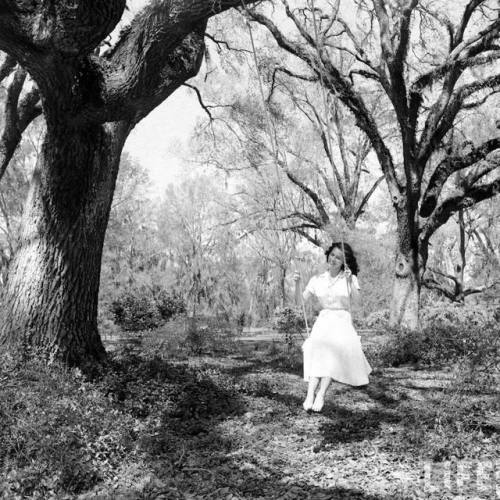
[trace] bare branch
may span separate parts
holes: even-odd
[[[342,197],[345,199],[347,193],[341,176],[339,170],[333,157],[333,153],[330,148],[330,141],[328,135],[330,133],[323,121],[316,107],[311,103],[309,99],[305,99],[315,117],[317,126],[316,128],[320,136],[324,150],[331,167],[337,183],[338,189]],[[330,182],[326,177],[323,171],[315,165],[317,170],[322,177],[328,189],[330,194],[335,201],[335,203],[340,209],[340,200]]]
[[[226,40],[221,40],[217,39],[213,36],[207,33],[206,32],[204,36],[210,40],[214,43],[220,48],[221,45],[225,46],[227,50],[234,52],[240,52],[245,53],[252,54],[252,51],[245,49],[232,47]]]
[[[456,301],[456,296],[454,292],[450,290],[447,286],[431,278],[427,277],[422,279],[422,284],[425,288],[438,291],[452,301]]]
[[[341,18],[337,16],[337,21],[341,24],[345,32],[353,44],[355,49],[357,53],[352,55],[355,55],[356,59],[361,62],[367,66],[372,70],[374,74],[378,74],[380,79],[380,72],[374,63],[370,59],[363,48],[361,43],[357,39],[352,32],[348,24]]]
[[[427,269],[431,272],[439,275],[453,281],[454,283],[458,283],[458,280],[456,276],[446,273],[443,272],[438,269],[431,267],[430,267]]]
[[[491,76],[481,81],[466,85],[454,92],[456,83],[466,67],[471,63],[471,59],[483,52],[497,49],[494,43],[500,31],[500,11],[495,19],[484,29],[467,41],[463,41],[465,30],[473,13],[484,0],[471,0],[466,6],[459,29],[456,34],[452,50],[448,55],[444,64],[437,70],[436,75],[440,75],[445,71],[445,77],[440,94],[428,114],[420,140],[417,157],[420,164],[424,165],[430,157],[432,151],[450,129],[457,114],[460,110],[466,98],[482,88],[493,88],[498,84],[498,75]],[[419,86],[433,81],[432,73],[423,76],[413,89],[410,101],[411,117],[412,123],[416,123],[417,113],[422,101]],[[486,60],[480,57],[479,59],[472,59],[472,63],[479,63]],[[491,56],[496,59],[496,55]]]
[[[17,63],[16,62],[15,58],[9,55],[6,55],[0,67],[0,83],[13,71]]]
[[[453,42],[455,34],[455,26],[448,17],[443,14],[439,12],[434,10],[428,6],[422,5],[418,5],[419,10],[427,14],[435,19],[446,28],[449,38],[449,42],[450,52],[453,48]]]
[[[463,189],[467,190],[471,188],[475,184],[491,172],[500,166],[500,163],[497,158],[497,161],[485,161],[480,163],[473,171],[469,173],[463,178],[461,182]]]
[[[389,190],[393,199],[398,199],[402,188],[397,178],[391,153],[381,136],[376,123],[368,110],[362,98],[354,89],[352,83],[347,78],[343,77],[339,71],[326,56],[318,60],[318,54],[293,41],[285,35],[270,19],[254,10],[248,13],[253,19],[267,28],[273,36],[280,47],[306,62],[322,79],[327,88],[344,103],[356,119],[356,124],[370,139],[372,146],[378,157],[382,169],[385,175]]]
[[[378,73],[374,73],[360,69],[354,69],[349,72],[349,78],[352,82],[353,80],[353,76],[357,74],[358,75],[365,77],[363,78],[374,80],[380,83],[381,81],[380,75]]]
[[[484,285],[479,287],[471,288],[464,290],[464,296],[468,296],[473,294],[482,293],[490,289],[494,288],[500,284],[500,281],[496,281],[488,285]]]
[[[318,228],[304,224],[305,225],[287,227],[283,228],[283,231],[290,231],[294,232],[298,234],[306,239],[314,245],[320,248],[321,248],[321,241],[307,233],[305,229],[311,228],[309,229],[318,229]]]
[[[147,3],[122,32],[114,47],[100,56],[90,53],[88,48],[98,34],[103,40],[116,15],[119,21],[126,0],[99,0],[93,1],[73,0],[48,10],[44,2],[35,2],[24,10],[19,19],[12,13],[0,16],[0,48],[12,53],[34,78],[44,98],[44,112],[49,128],[59,117],[57,106],[64,100],[71,103],[72,113],[62,114],[75,125],[123,121],[134,125],[161,103],[186,81],[198,72],[204,55],[205,28],[208,18],[241,3],[236,0],[224,0],[216,2],[204,0],[159,0]],[[36,36],[43,34],[46,45],[32,56],[33,48],[26,48],[21,41],[9,42],[9,34],[3,31],[4,27],[25,34],[19,24],[31,29]],[[71,19],[65,17],[70,4],[73,6],[72,15],[81,14]],[[3,46],[2,41],[16,47],[20,55]],[[61,58],[53,55],[63,53],[68,64],[60,65]],[[59,33],[60,40],[49,40],[52,32]],[[34,29],[32,19],[42,24]],[[85,38],[86,31],[95,30]],[[76,45],[80,48],[71,51]]]
[[[422,281],[422,285],[429,289],[435,290],[441,293],[453,302],[457,302],[461,300],[460,296],[457,292],[457,285],[459,284],[459,280],[454,276],[443,272],[434,268],[428,268],[429,271],[452,281],[455,286],[453,290],[444,283],[438,281],[432,277],[425,277]],[[486,284],[482,286],[471,288],[466,288],[463,292],[463,296],[466,297],[473,294],[482,293],[487,290],[496,287],[500,282],[497,281],[490,284]]]
[[[380,43],[382,55],[385,61],[387,62],[391,59],[393,50],[391,39],[389,16],[385,5],[384,0],[372,0],[374,8],[377,18],[379,25],[379,29]]]
[[[271,83],[271,90],[266,100],[269,103],[277,86],[276,83],[276,75],[281,72],[293,78],[305,81],[315,82],[319,80],[318,75],[305,75],[294,72],[283,66],[278,66],[274,68]],[[285,88],[287,87],[283,85]]]
[[[356,211],[355,216],[355,220],[356,220],[363,214],[364,210],[365,207],[370,198],[373,194],[380,183],[384,180],[384,176],[380,176],[375,182],[370,189],[365,195],[361,201]]]
[[[471,96],[475,93],[487,89],[494,89],[500,86],[500,73],[459,87],[454,93],[449,95],[447,90],[443,91],[438,102],[434,105],[434,110],[430,113],[421,136],[419,147],[418,162],[422,164],[426,163],[436,145],[440,143],[452,126],[457,115],[463,107],[465,99]]]
[[[472,57],[465,57],[455,61],[448,61],[428,72],[421,75],[411,84],[410,91],[411,94],[419,93],[440,79],[444,77],[453,70],[457,70],[462,71],[468,68],[472,68],[482,65],[490,64],[500,58],[500,50],[496,48],[490,53],[485,55],[483,54]]]
[[[424,243],[427,242],[434,232],[440,227],[447,222],[450,217],[459,210],[467,208],[487,199],[499,194],[500,190],[500,176],[489,183],[473,187],[459,195],[451,196],[446,199],[435,209],[422,228],[420,236],[420,241]]]
[[[213,122],[213,117],[211,113],[209,108],[211,108],[214,106],[206,105],[203,100],[203,99],[199,90],[196,86],[189,84],[185,83],[182,85],[188,88],[189,88],[195,92],[197,96],[199,104],[207,114],[211,122],[212,120]]]
[[[400,20],[399,21],[399,42],[394,54],[394,59],[391,65],[393,67],[392,72],[398,71],[399,75],[394,74],[393,77],[400,78],[404,83],[403,76],[403,66],[407,56],[409,39],[410,39],[410,23],[412,14],[418,3],[418,0],[407,0],[407,4],[403,7]]]
[[[286,15],[292,20],[301,35],[307,42],[310,46],[316,49],[317,42],[308,32],[299,20],[293,13],[290,8],[287,0],[281,0],[285,8]]]
[[[474,101],[467,102],[462,105],[462,110],[469,110],[477,108],[482,105],[489,99],[500,92],[500,89],[495,89],[481,98]]]
[[[429,217],[436,206],[439,196],[446,181],[451,174],[458,171],[471,166],[480,161],[486,158],[487,155],[500,147],[500,138],[495,138],[475,148],[467,154],[445,158],[435,169],[430,179],[422,200],[420,211],[421,217]]]
[[[309,220],[314,220],[319,226],[328,224],[330,219],[327,212],[325,207],[321,199],[317,193],[303,183],[294,175],[288,170],[285,170],[287,177],[296,185],[311,199],[319,214],[321,218],[321,222],[318,223],[316,218]]]
[[[0,138],[0,180],[1,180],[21,140],[23,132],[28,126],[41,112],[41,107],[39,101],[38,90],[35,88],[28,92],[20,102],[18,101],[26,79],[26,71],[19,65],[7,90],[7,94],[4,113],[5,117],[4,122],[4,126]]]
[[[462,43],[465,32],[469,22],[474,12],[485,0],[470,0],[465,9],[459,26],[453,41],[453,48],[456,49],[460,43]]]
[[[274,69],[274,73],[278,72],[282,72],[294,78],[299,79],[305,81],[313,82],[317,82],[319,79],[317,75],[309,75],[299,74],[294,72],[283,66],[279,66]]]

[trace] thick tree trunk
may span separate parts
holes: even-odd
[[[15,351],[23,347],[53,359],[59,359],[71,365],[80,365],[104,358],[105,352],[97,328],[97,311],[102,249],[118,170],[120,154],[129,128],[124,122],[104,125],[93,125],[73,130],[54,128],[47,132],[26,205],[18,250],[10,267],[8,280],[2,299],[0,312],[3,320],[0,335],[0,344]]]
[[[415,230],[413,217],[409,217],[407,207],[397,207],[398,239],[398,244],[396,252],[395,271],[392,299],[390,309],[390,326],[401,326],[412,329],[417,329],[419,325],[420,281],[420,274],[418,258],[418,240],[415,236]]]

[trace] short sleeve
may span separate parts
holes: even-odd
[[[359,282],[358,281],[357,276],[353,275],[352,276],[352,282],[353,288],[357,289],[355,290],[360,290]]]
[[[304,300],[308,299],[312,296],[316,295],[315,288],[316,277],[315,279],[314,275],[309,281],[305,289],[304,290],[302,295]]]

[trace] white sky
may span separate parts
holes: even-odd
[[[186,168],[182,163],[182,151],[186,150],[195,125],[202,112],[198,102],[191,90],[181,87],[165,101],[138,124],[130,134],[126,142],[124,149],[149,171],[155,193],[161,193],[169,183],[176,183],[182,178]]]
[[[181,87],[164,102],[139,123],[128,137],[124,149],[148,170],[156,193],[161,193],[169,183],[176,183],[181,179],[185,171],[182,164],[182,151],[186,149],[198,118],[203,113],[193,92],[188,89]],[[123,19],[126,23],[150,0],[127,0],[130,11],[126,13]]]

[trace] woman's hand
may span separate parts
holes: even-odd
[[[344,272],[346,279],[350,280],[352,277],[352,272],[349,267],[346,266],[344,270]]]

